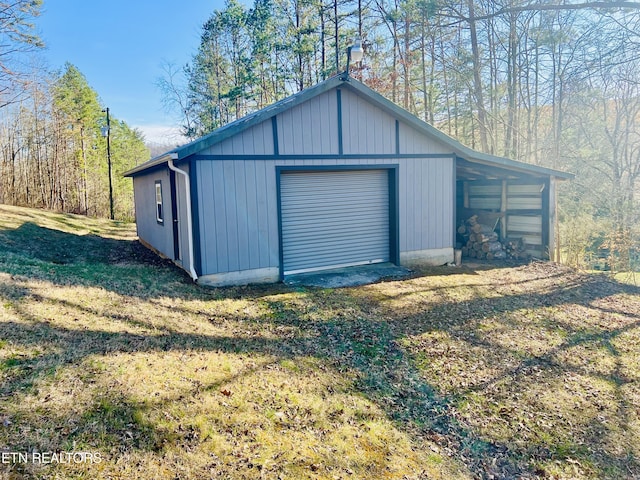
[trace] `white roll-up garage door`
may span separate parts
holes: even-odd
[[[355,170],[351,171],[316,171],[282,172],[280,181],[283,261],[284,275],[341,267],[390,261],[389,220],[389,186],[387,170]]]

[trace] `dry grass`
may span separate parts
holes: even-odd
[[[485,266],[423,270],[410,279],[347,289],[294,289],[282,286],[205,289],[191,284],[185,274],[135,244],[133,226],[0,205],[0,449],[5,452],[99,452],[102,462],[72,464],[0,463],[1,478],[329,478],[640,478],[640,293],[637,288],[549,264],[492,269]]]

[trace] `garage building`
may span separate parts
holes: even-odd
[[[504,234],[525,237],[536,255],[543,257],[553,250],[555,217],[555,182],[573,177],[569,174],[476,152],[415,117],[356,80],[343,74],[332,78],[223,127],[199,139],[139,165],[125,174],[133,178],[138,235],[141,242],[180,265],[201,283],[214,286],[278,281],[289,275],[386,261],[400,265],[424,264],[439,265],[453,261],[458,211],[476,208],[501,212]]]

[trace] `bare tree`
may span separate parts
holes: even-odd
[[[22,91],[21,86],[25,79],[24,74],[25,67],[24,62],[25,54],[43,46],[42,42],[34,32],[34,27],[31,21],[40,14],[41,0],[10,0],[8,1],[0,1],[0,108],[6,106],[19,100]]]

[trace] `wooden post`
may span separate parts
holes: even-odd
[[[500,219],[500,241],[504,241],[504,240],[507,235],[507,220],[506,216],[507,208],[508,196],[507,194],[508,190],[507,180],[502,180],[501,199],[501,207],[500,211],[502,215]]]
[[[469,184],[466,180],[463,183],[463,204],[464,208],[470,208],[469,201]]]
[[[546,248],[546,253],[549,260],[556,261],[555,240],[555,190],[552,176],[550,176],[548,181],[545,181],[542,186],[541,194],[542,206],[542,240],[543,254],[545,253],[544,249]]]
[[[549,215],[548,219],[549,229],[549,253],[552,260],[558,263],[561,263],[560,252],[560,247],[558,223],[557,210],[557,202],[556,181],[555,177],[550,177],[548,192],[548,201]]]

